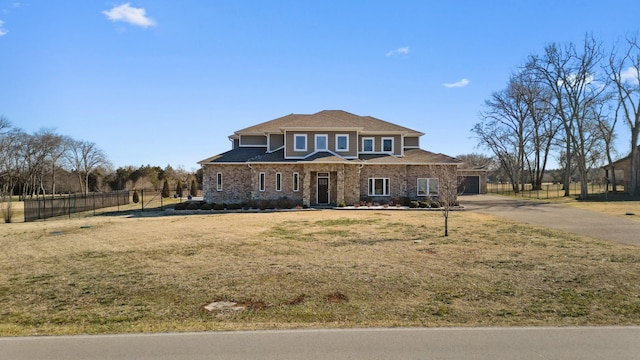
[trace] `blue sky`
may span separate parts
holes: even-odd
[[[292,113],[313,113],[326,109],[340,109],[360,115],[369,115],[427,133],[420,142],[424,149],[454,156],[479,151],[470,131],[486,98],[505,87],[510,74],[532,53],[540,54],[548,43],[581,42],[587,32],[607,44],[638,30],[639,1],[578,1],[574,0],[508,1],[332,1],[277,0],[267,1],[133,0],[129,2],[91,0],[0,0],[0,114],[29,133],[46,127],[79,140],[93,141],[103,149],[115,167],[130,165],[181,166],[188,170],[198,168],[197,161],[231,149],[227,136],[240,129]],[[628,138],[621,130],[621,142]],[[629,148],[625,141],[618,148]]]

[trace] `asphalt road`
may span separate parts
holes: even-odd
[[[516,359],[552,359],[556,360],[571,359],[613,359],[620,360],[640,358],[640,327],[583,327],[577,328],[450,328],[311,330],[234,332],[133,335],[0,338],[0,358],[15,360],[81,360],[116,359],[156,360],[173,359],[183,360],[216,359],[236,360],[257,359],[271,360],[304,359],[473,359],[477,360]]]
[[[506,218],[512,220],[574,233],[589,236],[595,238],[631,245],[640,246],[640,222],[627,219],[623,217],[605,214],[558,204],[486,194],[486,195],[460,196],[460,204],[464,206],[466,210],[489,214]]]

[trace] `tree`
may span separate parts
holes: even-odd
[[[197,185],[195,180],[194,178],[191,182],[190,193],[191,196],[197,196],[198,190]]]
[[[168,179],[164,179],[163,187],[161,192],[161,196],[164,198],[166,198],[170,197],[170,192]]]
[[[449,220],[450,210],[455,206],[457,206],[457,201],[459,181],[457,174],[457,166],[446,166],[443,165],[439,166],[432,166],[430,170],[431,176],[432,176],[438,179],[438,198],[444,219],[444,236],[449,236]]]
[[[631,161],[629,194],[633,196],[640,195],[640,186],[638,186],[640,175],[640,157],[637,150],[640,131],[640,45],[637,36],[631,36],[626,39],[626,43],[621,56],[618,56],[615,49],[610,53],[607,69],[607,74],[612,82],[616,97],[618,111],[615,113],[621,113],[622,117],[630,132],[630,153]],[[611,171],[616,171],[610,165]]]
[[[485,102],[486,110],[480,113],[481,122],[476,124],[472,130],[476,135],[481,146],[491,151],[509,178],[514,192],[519,192],[523,179],[523,175],[526,143],[530,135],[530,110],[528,106],[517,76],[511,76],[507,89],[492,94],[491,99]]]
[[[95,143],[86,141],[73,141],[71,148],[67,156],[69,162],[77,174],[81,190],[86,195],[89,191],[89,176],[100,167],[105,166],[109,166],[109,162],[105,154],[99,149]]]
[[[183,186],[181,181],[179,180],[178,179],[176,187],[176,191],[177,195],[181,198],[183,197]]]
[[[602,57],[601,45],[592,37],[586,35],[582,46],[580,50],[572,43],[562,46],[554,43],[547,46],[542,56],[531,55],[527,64],[527,69],[536,75],[537,79],[551,91],[555,113],[562,122],[564,130],[564,137],[566,164],[572,164],[575,158],[581,186],[580,198],[585,199],[588,195],[588,164],[593,155],[590,151],[594,149],[598,138],[588,109],[604,101],[602,96],[606,88],[607,79],[598,79],[596,69]],[[571,170],[570,165],[565,172],[565,196],[569,196],[569,186]]]

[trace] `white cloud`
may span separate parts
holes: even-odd
[[[443,86],[449,88],[455,88],[462,87],[466,87],[470,82],[468,79],[464,78],[459,81],[454,83],[444,83]]]
[[[121,5],[113,7],[110,11],[102,11],[102,13],[106,15],[108,19],[115,22],[120,21],[132,24],[138,26],[146,28],[150,27],[155,26],[155,21],[152,19],[146,16],[146,10],[143,8],[139,8],[131,7],[129,2]]]
[[[7,34],[8,32],[9,31],[3,28],[4,23],[1,19],[0,21],[0,36],[3,36]]]
[[[392,56],[396,54],[405,54],[405,55],[409,53],[409,47],[407,46],[408,47],[403,47],[393,50],[392,50],[387,53],[386,54],[387,57]]]
[[[621,72],[620,77],[621,75],[621,80],[624,82],[638,83],[639,77],[638,71],[639,70],[632,66]]]

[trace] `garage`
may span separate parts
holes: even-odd
[[[480,176],[474,175],[467,176],[459,176],[458,179],[459,186],[458,187],[458,192],[462,194],[480,194]]]

